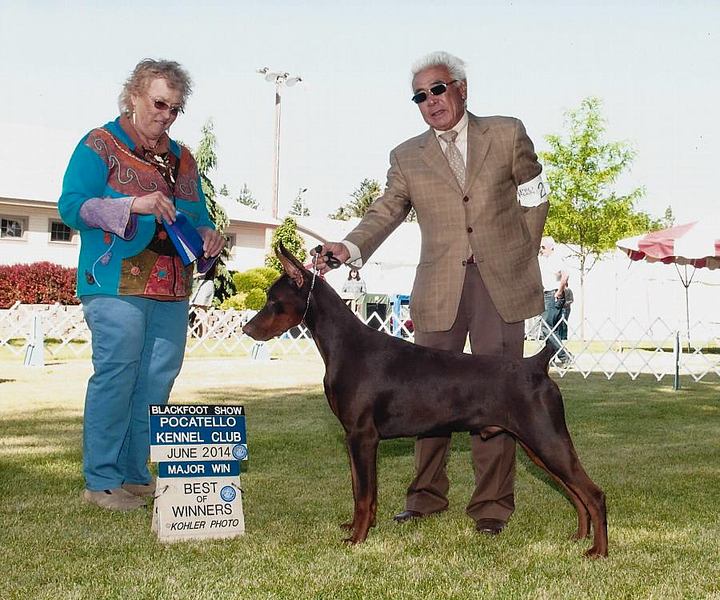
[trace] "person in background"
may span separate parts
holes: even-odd
[[[555,254],[555,241],[550,235],[542,238],[541,242],[539,262],[544,292],[544,309],[541,323],[544,336],[556,352],[554,359],[555,363],[562,366],[566,365],[572,360],[561,342],[560,331],[560,322],[565,301],[564,295],[567,286],[568,274],[561,258]]]
[[[360,268],[414,207],[422,236],[421,253],[411,296],[410,309],[416,344],[462,353],[468,336],[473,354],[498,354],[516,358],[523,357],[524,319],[539,314],[543,309],[541,281],[537,254],[548,208],[547,185],[541,178],[542,169],[522,122],[514,117],[477,117],[465,109],[468,92],[464,61],[446,52],[434,52],[420,59],[412,69],[412,99],[429,129],[397,146],[391,153],[385,191],[369,208],[362,220],[341,242],[325,243],[317,264],[322,271],[329,268],[325,260],[328,250],[341,261]],[[515,442],[510,435],[500,434],[487,440],[471,435],[475,488],[466,510],[480,534],[497,535],[502,531],[514,509]],[[416,475],[407,492],[406,508],[393,518],[399,523],[447,510],[449,482],[446,467],[450,443],[449,436],[418,438],[416,445]],[[418,410],[433,410],[418,397]]]
[[[85,401],[83,437],[83,470],[86,486],[83,495],[85,501],[110,510],[131,510],[144,506],[144,497],[154,495],[154,481],[148,469],[149,443],[148,405],[166,403],[183,361],[188,319],[188,300],[193,274],[193,265],[184,266],[163,224],[175,222],[176,211],[184,213],[202,236],[204,257],[217,256],[225,243],[209,218],[195,160],[189,150],[171,139],[166,133],[185,108],[192,82],[186,71],[175,61],[146,59],[138,63],[123,86],[119,99],[120,117],[85,134],[73,152],[65,174],[58,208],[64,223],[80,232],[81,241],[76,288],[92,338],[93,373],[88,383]]]
[[[195,275],[196,281],[195,286],[190,298],[189,323],[192,335],[196,337],[203,337],[207,325],[206,320],[207,310],[212,306],[215,290],[214,277],[215,279],[215,263],[204,275],[199,273]]]
[[[342,293],[349,296],[351,295],[356,297],[362,294],[366,293],[366,285],[364,281],[361,277],[358,269],[351,268],[349,272],[348,277],[342,288]]]
[[[571,311],[571,306],[574,301],[574,295],[570,287],[566,287],[564,291],[563,300],[563,307],[561,313],[560,323],[558,327],[558,332],[560,340],[565,341],[568,339],[568,330],[569,318]]]

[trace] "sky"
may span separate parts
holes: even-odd
[[[235,196],[245,183],[264,209],[269,210],[273,178],[274,86],[255,71],[263,66],[303,77],[301,84],[281,90],[280,213],[286,213],[299,189],[307,189],[303,197],[313,216],[325,216],[347,201],[365,177],[385,182],[389,152],[395,145],[427,129],[410,97],[410,67],[416,59],[433,50],[446,50],[467,61],[468,107],[476,115],[508,114],[522,119],[538,150],[548,150],[545,135],[564,133],[564,114],[590,95],[601,98],[607,141],[626,141],[638,154],[615,188],[621,194],[642,186],[646,193],[637,207],[659,218],[670,205],[678,223],[708,218],[720,223],[717,150],[720,138],[720,4],[717,0],[655,1],[474,0],[294,1],[267,0],[142,2],[0,0],[0,196],[55,200],[60,193],[62,177],[73,148],[87,131],[117,117],[119,89],[137,62],[146,57],[175,59],[188,69],[195,83],[186,111],[172,127],[170,136],[196,148],[204,122],[213,119],[219,166],[210,176],[218,190],[223,184]]]

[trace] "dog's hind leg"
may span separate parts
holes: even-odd
[[[531,442],[523,438],[523,448],[527,445],[539,460],[539,466],[543,467],[552,477],[560,481],[562,486],[571,491],[571,497],[576,495],[589,512],[593,531],[593,545],[584,555],[588,557],[607,557],[608,551],[607,526],[605,496],[601,489],[592,481],[583,468],[574,449],[569,435],[549,435],[545,434],[540,441]],[[578,512],[579,526],[582,518]]]
[[[377,451],[379,440],[377,436],[368,435],[368,432],[347,434],[347,445],[351,466],[351,474],[353,485],[354,506],[353,521],[349,524],[352,528],[352,536],[344,541],[354,544],[363,542],[367,537],[370,527],[375,524],[377,505]]]
[[[577,494],[571,489],[566,486],[563,481],[550,470],[530,447],[522,440],[516,437],[516,439],[533,463],[534,463],[549,475],[564,491],[573,504],[576,510],[578,521],[577,529],[571,539],[578,540],[588,537],[590,533],[590,514],[587,507]],[[487,426],[479,433],[483,439],[487,439],[506,430],[497,426]]]
[[[531,460],[554,480],[564,491],[573,504],[576,510],[578,519],[578,524],[577,529],[572,537],[573,540],[579,540],[590,536],[590,527],[591,523],[590,514],[586,506],[577,494],[574,493],[572,489],[568,488],[561,479],[551,472],[548,468],[532,450],[527,445],[520,441],[518,442]]]

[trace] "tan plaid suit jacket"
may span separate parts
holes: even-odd
[[[542,169],[521,120],[509,117],[477,117],[469,113],[466,176],[464,190],[457,183],[432,129],[399,145],[391,152],[385,192],[372,205],[360,223],[345,238],[359,247],[363,263],[405,218],[412,207],[416,210],[422,238],[420,257],[411,297],[410,312],[415,327],[422,331],[445,331],[451,328],[456,318],[465,276],[466,260],[473,253],[484,283],[500,316],[507,322],[516,322],[540,313],[544,310],[543,291],[537,257],[548,206],[547,202],[531,208],[520,206],[516,188],[539,175]]]

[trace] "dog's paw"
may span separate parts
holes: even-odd
[[[607,558],[608,554],[607,547],[603,550],[599,548],[594,545],[584,553],[584,557],[591,559]]]
[[[353,533],[350,537],[343,540],[345,544],[352,545],[360,544],[364,542],[367,538],[367,530],[363,533],[357,531],[353,531]]]
[[[589,529],[584,532],[577,530],[570,536],[570,540],[573,541],[579,541],[587,538],[590,537],[590,531]]]

